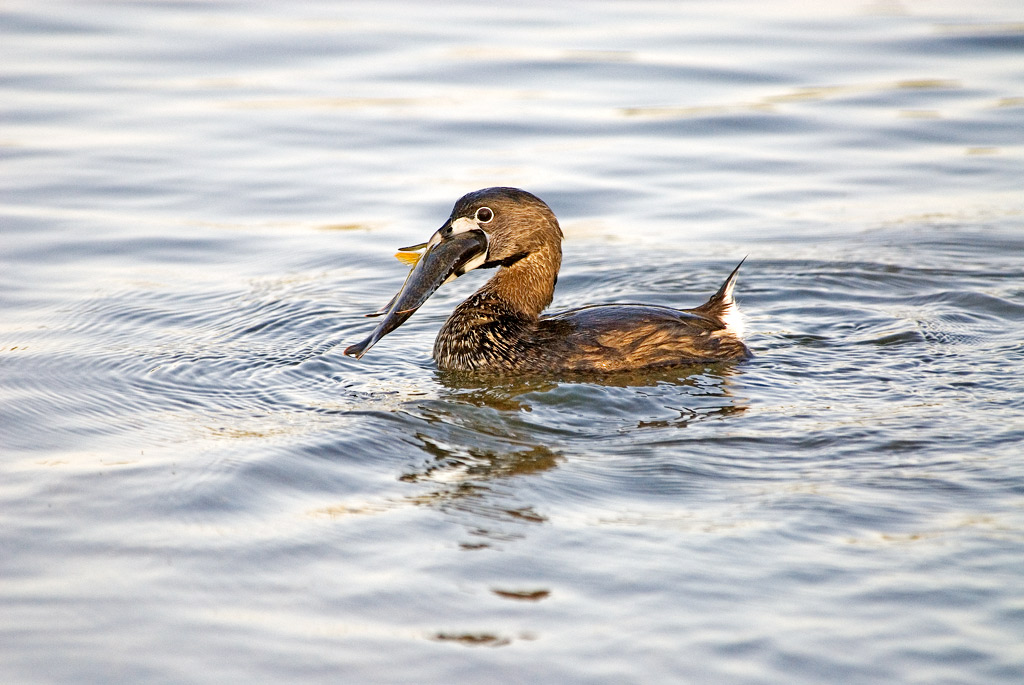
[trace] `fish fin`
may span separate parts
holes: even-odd
[[[415,266],[420,260],[423,254],[416,252],[399,251],[394,255],[398,260],[409,266]]]

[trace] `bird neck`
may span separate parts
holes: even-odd
[[[542,311],[551,303],[561,260],[561,250],[559,245],[546,246],[507,266],[500,267],[495,275],[478,291],[479,295],[493,297],[505,303],[525,318],[533,320],[537,319]]]

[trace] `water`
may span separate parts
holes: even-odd
[[[710,3],[443,3],[5,3],[3,9],[0,243],[0,681],[17,682],[737,682],[1019,683],[1024,667],[1024,191],[1024,10],[1006,2]],[[406,275],[392,250],[427,238],[463,192],[495,184],[522,186],[550,202],[567,234],[556,308],[620,300],[693,307],[747,254],[738,287],[756,357],[747,363],[573,382],[538,379],[478,383],[439,376],[429,358],[433,337],[449,310],[487,277],[475,272],[440,290],[412,319],[357,362],[341,353],[375,324],[361,315],[385,303]]]

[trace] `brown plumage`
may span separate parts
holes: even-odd
[[[516,188],[490,188],[467,194],[457,202],[447,222],[426,245],[426,252],[386,311],[387,315],[371,336],[344,352],[357,357],[411,315],[441,284],[475,268],[498,267],[494,276],[456,309],[441,328],[434,346],[434,359],[441,370],[489,373],[603,373],[749,358],[750,352],[741,339],[733,292],[739,265],[706,303],[691,310],[635,304],[596,305],[545,316],[541,313],[551,302],[561,260],[561,230],[551,209],[536,196]]]

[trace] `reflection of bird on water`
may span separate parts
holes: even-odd
[[[512,188],[489,188],[467,194],[457,202],[447,222],[425,243],[404,250],[426,249],[399,292],[379,313],[385,317],[367,339],[345,350],[346,354],[360,358],[370,347],[409,318],[440,285],[476,268],[498,268],[494,276],[455,310],[442,327],[434,346],[434,359],[441,370],[487,373],[603,373],[749,358],[750,352],[741,339],[741,326],[733,292],[739,265],[710,299],[696,309],[680,310],[658,306],[630,304],[593,305],[541,317],[541,313],[551,302],[561,260],[561,232],[556,217],[544,202],[528,192]]]

